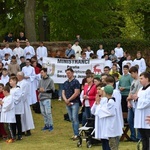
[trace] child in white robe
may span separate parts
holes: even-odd
[[[2,74],[1,78],[0,83],[4,84],[5,87],[6,83],[10,82],[9,81],[8,70],[5,68],[2,69]]]
[[[110,85],[108,85],[104,87],[104,95],[106,95],[102,98],[106,98],[105,103],[104,101],[102,105],[101,103],[101,106],[97,112],[98,115],[101,120],[103,118],[102,122],[102,126],[103,130],[101,131],[103,131],[102,136],[110,138],[109,139],[109,145],[111,150],[118,150],[118,136],[121,136],[120,130],[118,130],[118,118],[116,105],[115,98],[112,97],[113,91],[114,90],[112,86]]]
[[[15,111],[16,123],[14,123],[12,124],[12,128],[14,136],[15,138],[16,136],[16,131],[17,129],[18,136],[17,140],[21,140],[22,138],[22,130],[21,119],[21,115],[25,113],[24,112],[23,101],[21,88],[17,86],[18,79],[16,78],[18,77],[11,77],[9,82],[11,87],[12,87],[10,91],[11,96],[12,95],[14,103],[15,109]]]
[[[4,96],[5,96],[1,102],[0,100],[0,105],[2,105],[1,118],[0,122],[4,123],[6,127],[6,129],[8,136],[8,140],[6,140],[7,143],[11,143],[14,142],[14,136],[12,130],[12,123],[15,123],[16,122],[15,113],[15,109],[13,99],[11,95],[10,94],[10,88],[7,86],[5,86],[3,90]]]
[[[110,150],[108,137],[105,136],[104,133],[105,132],[104,127],[104,118],[99,118],[99,110],[103,104],[105,104],[107,102],[107,98],[103,97],[102,98],[103,92],[103,87],[102,89],[99,85],[97,88],[97,91],[96,100],[91,109],[91,112],[94,116],[95,114],[95,138],[97,139],[101,139],[102,145],[103,150]]]

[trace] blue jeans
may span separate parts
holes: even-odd
[[[128,108],[128,121],[131,134],[130,138],[133,140],[141,139],[141,136],[139,131],[137,128],[137,138],[136,135],[136,131],[134,127],[134,115],[135,109],[134,108],[130,108],[129,110]]]
[[[77,135],[78,137],[79,133],[79,129],[78,131],[79,127],[78,113],[79,111],[79,103],[74,103],[74,104],[70,106],[66,106],[68,112],[69,118],[72,123],[72,127],[73,129],[74,135]]]
[[[58,92],[58,96],[62,98],[62,94],[63,84],[58,84],[59,91]]]
[[[89,107],[85,107],[85,113],[86,119],[91,117],[91,108]]]
[[[51,109],[51,100],[50,99],[46,99],[41,101],[40,102],[40,106],[41,114],[42,114],[44,118],[44,122],[47,127],[53,126],[53,121]]]

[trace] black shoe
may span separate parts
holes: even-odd
[[[31,134],[30,130],[27,130],[26,134],[24,135],[27,136],[31,136]]]
[[[22,136],[20,135],[19,134],[17,140],[22,140]]]

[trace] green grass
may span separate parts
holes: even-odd
[[[28,137],[23,136],[23,140],[14,142],[15,143],[8,144],[2,140],[0,142],[0,150],[71,150],[79,150],[79,149],[83,150],[87,150],[86,145],[86,144],[84,141],[81,148],[77,148],[76,143],[78,142],[70,140],[70,137],[73,135],[71,127],[71,123],[63,120],[63,114],[67,112],[66,111],[65,104],[62,102],[56,100],[52,100],[52,109],[54,124],[54,129],[52,132],[46,131],[45,132],[41,131],[41,129],[44,125],[43,120],[43,118],[41,114],[36,114],[33,112],[34,121],[35,125],[35,130],[32,130],[32,136]],[[128,142],[120,142],[119,149],[122,150],[136,150],[136,144],[138,143]],[[93,150],[100,150],[102,149],[101,146],[93,146],[93,147],[89,149]]]

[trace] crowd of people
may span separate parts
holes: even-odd
[[[79,45],[79,41],[75,41],[74,45],[69,44],[65,54],[67,58],[74,59],[90,59],[99,58],[97,59],[105,58],[105,66],[103,72],[100,76],[95,75],[89,70],[86,71],[86,78],[83,80],[81,88],[79,81],[74,78],[74,71],[71,67],[66,70],[66,73],[68,80],[64,82],[62,92],[62,98],[64,99],[72,125],[74,135],[71,138],[74,140],[78,139],[79,133],[79,126],[78,113],[81,102],[82,110],[82,125],[84,126],[88,118],[95,116],[95,137],[102,140],[102,146],[103,150],[118,150],[119,143],[119,139],[123,133],[124,122],[129,124],[130,132],[130,141],[137,142],[142,139],[143,150],[149,150],[149,141],[150,133],[149,135],[150,123],[150,99],[148,93],[150,89],[149,87],[150,83],[150,73],[146,72],[146,64],[145,60],[142,56],[140,51],[137,51],[136,57],[133,61],[130,54],[123,51],[119,42],[114,50],[111,50],[111,54],[108,54],[108,52],[104,51],[102,43],[99,46],[100,49],[94,55],[94,51],[89,46],[81,51],[81,47]],[[127,120],[123,118],[123,112],[128,114]]]
[[[79,123],[78,116],[80,105],[82,108],[82,125],[86,124],[86,119],[94,115],[95,117],[95,137],[102,140],[102,146],[104,150],[117,150],[119,145],[119,138],[123,132],[124,122],[128,122],[131,131],[130,140],[136,142],[142,138],[143,150],[148,150],[149,146],[149,141],[150,105],[149,93],[150,87],[150,74],[146,72],[146,63],[140,51],[137,51],[136,58],[132,60],[131,55],[123,50],[120,43],[117,43],[117,47],[110,51],[110,54],[104,50],[102,44],[99,45],[99,49],[94,53],[90,46],[83,48],[79,47],[80,36],[73,44],[69,43],[64,55],[66,59],[96,59],[98,60],[104,58],[104,68],[101,75],[96,76],[89,70],[86,71],[86,78],[83,79],[82,86],[74,76],[74,70],[71,68],[67,68],[66,73],[68,79],[63,84],[59,84],[59,100],[64,100],[72,126],[74,135],[70,138],[74,140],[78,139],[79,133]],[[7,142],[11,144],[15,139],[20,140],[22,139],[22,132],[26,132],[25,135],[31,135],[30,129],[35,129],[30,106],[39,101],[41,112],[44,118],[44,126],[41,130],[46,130],[53,131],[53,121],[51,109],[51,102],[52,94],[55,90],[54,81],[48,76],[46,68],[42,68],[43,57],[48,57],[47,49],[42,42],[39,43],[39,47],[35,50],[27,39],[23,38],[25,34],[20,33],[21,38],[16,41],[16,47],[13,51],[9,46],[9,41],[13,36],[8,34],[8,35],[4,42],[5,42],[5,48],[0,51],[0,96],[1,114],[0,121],[1,129],[0,133],[4,138],[8,138]],[[20,46],[20,41],[26,41],[26,46],[23,50]],[[128,113],[128,120],[123,120],[122,113]],[[60,58],[60,51],[56,51],[56,58]],[[5,131],[4,124],[8,127]]]
[[[41,111],[42,114],[46,113],[50,114],[51,105],[50,103],[51,93],[55,90],[53,82],[47,75],[47,69],[42,67],[42,61],[43,57],[47,57],[47,48],[43,44],[43,42],[40,42],[38,47],[36,51],[34,49],[30,44],[28,40],[24,42],[26,42],[26,46],[24,49],[20,47],[20,42],[24,39],[20,39],[16,41],[16,47],[12,50],[9,46],[8,40],[5,44],[5,48],[0,50],[0,113],[0,135],[5,139],[7,143],[11,143],[17,140],[22,140],[22,135],[30,136],[31,132],[30,130],[35,128],[31,110],[31,106],[39,101],[40,101]],[[53,130],[53,124],[50,126],[49,122],[52,122],[52,115],[49,121],[47,115],[44,119],[45,123],[43,130],[45,130],[45,127],[48,127],[49,131]],[[49,101],[49,106],[47,105]]]

